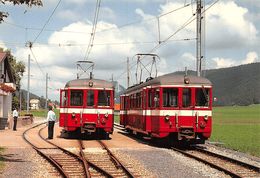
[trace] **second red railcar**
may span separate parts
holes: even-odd
[[[212,83],[207,79],[202,77],[192,76],[187,76],[172,74],[168,74],[163,76],[157,77],[141,84],[128,88],[124,94],[120,96],[121,101],[120,112],[120,124],[132,132],[141,133],[158,139],[167,138],[171,142],[185,141],[191,143],[203,143],[210,137],[212,128]]]

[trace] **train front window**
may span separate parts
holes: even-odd
[[[111,96],[110,95],[110,91],[103,90],[99,90],[98,93],[98,106],[110,106],[110,100]]]
[[[82,106],[83,104],[83,91],[81,90],[71,90],[70,103],[71,106]]]
[[[185,107],[190,107],[191,105],[191,89],[189,88],[183,88],[182,99],[182,106]]]
[[[209,89],[205,88],[196,88],[196,106],[209,106]]]
[[[178,89],[176,88],[164,88],[163,91],[163,107],[177,107],[178,105]]]
[[[68,102],[67,96],[68,98],[67,93],[67,91],[63,90],[61,93],[61,107],[64,107],[68,105],[67,100]]]
[[[87,106],[94,106],[94,91],[92,90],[88,90],[87,93]]]

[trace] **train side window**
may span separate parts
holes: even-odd
[[[88,90],[87,93],[87,106],[94,106],[94,91],[92,90]]]
[[[61,107],[64,107],[68,105],[68,102],[67,104],[68,100],[67,96],[68,98],[67,91],[62,91],[61,94]]]
[[[153,99],[152,96],[153,95],[151,90],[149,90],[148,93],[148,107],[152,107],[153,100],[152,102]]]
[[[189,88],[183,88],[182,99],[182,106],[185,107],[190,107],[191,105],[191,89]]]
[[[81,90],[71,90],[70,103],[71,106],[82,106],[83,104],[83,91]]]
[[[178,105],[178,89],[176,88],[164,88],[163,91],[163,107],[177,107]]]
[[[154,100],[154,107],[158,108],[160,105],[160,96],[159,91],[158,89],[155,93]]]
[[[98,106],[110,106],[110,100],[111,96],[110,95],[110,91],[103,90],[99,90],[98,93]]]
[[[196,106],[208,106],[209,104],[209,89],[203,88],[196,88],[195,93],[196,91]]]

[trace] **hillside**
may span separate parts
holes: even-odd
[[[214,105],[241,105],[260,104],[260,63],[254,63],[232,67],[226,68],[206,70],[206,76],[213,84],[213,97],[217,97],[217,101],[214,102]],[[188,71],[188,75],[195,75],[195,71]],[[179,73],[185,73],[183,72],[176,72]]]
[[[253,64],[242,65],[234,67],[226,68],[211,70],[206,71],[206,76],[213,84],[214,89],[213,94],[217,99],[216,105],[241,105],[260,104],[260,63],[251,63]]]

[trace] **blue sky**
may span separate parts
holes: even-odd
[[[195,0],[107,0],[101,2],[96,32],[93,46],[88,59],[95,61],[94,77],[109,80],[113,74],[114,80],[118,80],[122,85],[126,86],[126,60],[128,56],[132,67],[130,84],[134,84],[135,62],[133,56],[137,53],[149,53],[158,43],[159,36],[157,16],[160,23],[160,41],[165,40],[177,31],[169,40],[153,52],[159,55],[158,70],[159,75],[180,70],[187,68],[195,71],[196,41],[195,21],[178,31],[186,21],[192,18],[196,8]],[[31,66],[31,91],[40,96],[45,96],[45,76],[47,72],[50,76],[49,87],[49,98],[59,100],[57,89],[62,88],[68,80],[76,79],[76,61],[84,59],[90,36],[95,10],[96,0],[62,0],[42,32],[40,32],[59,1],[55,0],[43,0],[43,7],[14,6],[10,4],[0,6],[1,11],[7,11],[10,15],[0,26],[0,47],[10,49],[15,57],[27,65],[27,57],[29,53],[32,57]],[[259,62],[260,1],[250,0],[219,0],[216,4],[206,11],[206,23],[205,54],[206,58],[205,69],[226,67],[255,62]],[[205,0],[205,7],[207,8],[217,0]],[[24,44],[29,41],[35,41],[31,50]],[[22,89],[27,87],[26,72],[22,82]],[[147,58],[142,62],[147,65],[151,60]],[[180,9],[169,14],[175,9]],[[187,38],[191,40],[182,40]]]

